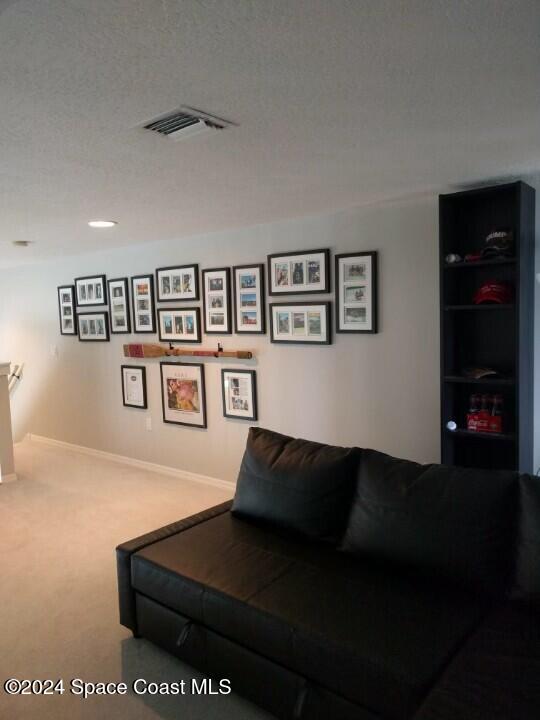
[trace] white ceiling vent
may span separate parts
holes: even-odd
[[[198,110],[196,109],[184,106],[177,110],[158,117],[143,126],[146,129],[168,137],[174,140],[181,140],[205,132],[212,130],[221,130],[234,125],[234,123]]]

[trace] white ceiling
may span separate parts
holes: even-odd
[[[525,173],[540,168],[540,2],[533,0],[0,0],[0,264],[4,266],[55,255],[144,242],[324,212],[425,191],[439,191],[488,179]],[[240,126],[177,143],[135,127],[184,103],[236,121]],[[94,232],[85,225],[92,218],[113,218],[121,223],[113,230]],[[37,244],[25,250],[11,247],[12,240],[31,240]]]

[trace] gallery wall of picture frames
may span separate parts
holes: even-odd
[[[99,274],[74,278],[74,285],[60,286],[57,290],[61,334],[78,336],[80,340],[108,340],[111,334],[158,334],[160,340],[172,343],[201,343],[203,335],[240,334],[267,334],[265,284],[267,280],[269,297],[331,293],[330,250],[324,249],[275,253],[267,256],[266,268],[262,263],[200,270],[197,263],[157,268],[153,273],[107,280],[105,275]],[[271,342],[331,345],[333,333],[378,333],[378,253],[374,251],[338,254],[334,255],[335,322],[331,324],[331,309],[328,301],[311,304],[269,302],[268,309]],[[91,324],[89,317],[80,332],[78,317],[83,310],[108,304],[108,313],[95,314],[94,321],[106,319],[108,324],[107,333],[100,322]],[[156,306],[185,301],[200,302],[202,285],[202,306],[166,308]]]
[[[200,270],[197,263],[163,267],[147,274],[108,279],[102,274],[79,277],[57,288],[60,331],[62,335],[77,336],[81,342],[106,342],[115,334],[155,334],[172,349],[175,344],[201,344],[204,335],[266,334],[268,322],[271,343],[329,346],[332,342],[332,333],[378,333],[378,255],[377,251],[335,254],[334,260],[335,311],[330,300],[290,301],[288,296],[327,295],[331,292],[330,249],[318,249],[269,254],[266,262]],[[207,428],[205,366],[200,362],[160,361],[163,422],[202,428]],[[256,370],[223,368],[221,374],[221,401],[225,418],[253,421],[258,420]],[[148,407],[145,366],[122,365],[122,400],[125,407],[144,409]],[[288,298],[278,302],[280,294]],[[266,286],[269,298],[267,306]]]

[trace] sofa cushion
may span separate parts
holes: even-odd
[[[511,606],[507,606],[493,612],[467,642],[452,661],[416,716],[415,720],[529,720],[540,717],[540,616]]]
[[[358,450],[330,446],[293,438],[260,428],[251,428],[239,474],[232,512],[238,516],[268,523],[314,538],[328,539],[341,537],[350,507],[354,486],[359,454]]]
[[[540,604],[540,479],[536,476],[523,475],[520,479],[520,514],[517,551],[516,574],[516,594],[520,597]]]
[[[487,471],[436,465],[423,465],[395,458],[373,450],[363,450],[361,456],[356,491],[342,549],[359,555],[407,566],[410,570],[437,576],[487,593],[498,594],[510,581],[514,554],[519,485],[517,472]]]
[[[484,615],[486,606],[471,594],[442,585],[420,582],[366,563],[321,544],[287,538],[226,513],[143,549],[132,557],[132,583],[135,590],[243,646],[386,718],[408,718],[450,657]]]

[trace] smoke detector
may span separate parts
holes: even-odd
[[[199,110],[185,106],[160,116],[143,125],[144,129],[154,132],[172,139],[176,141],[214,130],[222,130],[235,125],[235,123]]]

